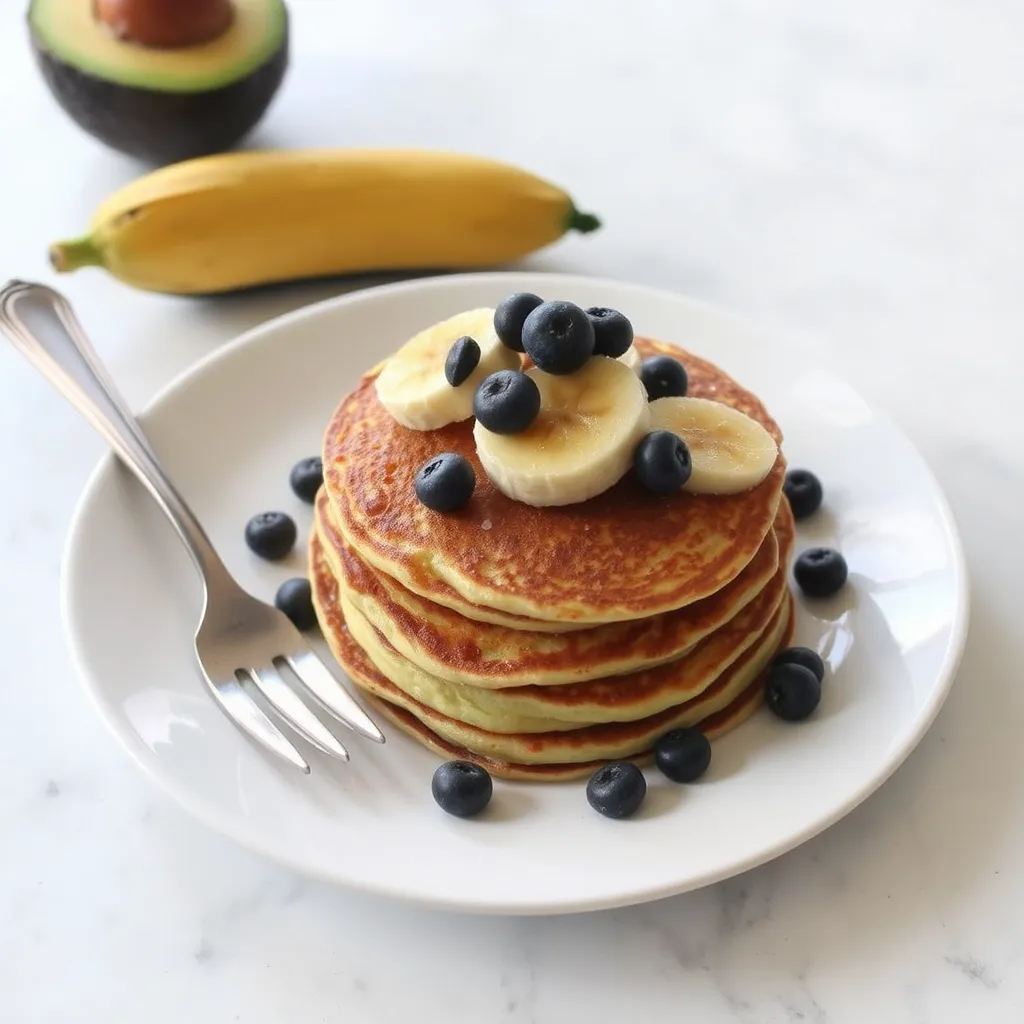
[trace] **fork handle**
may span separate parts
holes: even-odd
[[[145,486],[178,533],[208,585],[228,574],[200,523],[162,469],[146,437],[100,361],[66,298],[52,289],[40,284],[12,281],[0,290],[0,328],[12,342],[105,438],[119,457]]]

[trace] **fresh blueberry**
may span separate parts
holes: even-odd
[[[457,387],[464,383],[476,368],[480,360],[481,352],[479,345],[472,337],[464,336],[455,341],[448,352],[445,363],[445,376],[449,384],[453,387]]]
[[[253,552],[263,558],[274,561],[282,559],[291,551],[297,537],[296,523],[287,514],[280,512],[265,512],[253,516],[246,525],[245,532],[246,543]]]
[[[503,344],[516,351],[523,352],[523,326],[527,316],[544,302],[539,296],[531,293],[514,293],[502,301],[496,308],[493,321],[496,334]]]
[[[692,782],[704,774],[710,764],[712,751],[710,742],[701,730],[692,726],[672,730],[659,738],[654,747],[656,764],[665,776],[675,782],[684,783]]]
[[[469,461],[460,453],[441,453],[423,464],[415,474],[414,483],[415,492],[421,503],[433,510],[441,512],[452,512],[464,506],[469,500],[475,488],[475,473]]]
[[[776,655],[772,663],[773,668],[782,664],[799,664],[813,672],[819,682],[823,681],[825,670],[824,662],[820,655],[812,649],[805,647],[791,647]]]
[[[808,470],[796,469],[787,472],[783,489],[795,519],[802,520],[814,514],[820,508],[823,498],[823,489],[820,480]]]
[[[274,605],[287,616],[298,629],[303,631],[311,629],[317,624],[317,620],[312,600],[310,581],[302,576],[284,581],[275,594]]]
[[[487,376],[478,387],[474,397],[473,411],[475,416],[486,429],[496,434],[514,434],[526,430],[535,420],[540,410],[541,402],[540,392],[534,380],[523,372],[514,370],[502,370]]]
[[[643,772],[632,762],[614,762],[603,766],[595,771],[588,783],[586,791],[588,801],[593,808],[606,817],[619,819],[628,817],[635,813],[641,805],[646,795],[647,785]]]
[[[812,598],[823,598],[833,595],[842,588],[848,578],[848,569],[846,561],[838,551],[823,547],[809,549],[801,553],[796,560],[794,567],[794,577],[804,594]]]
[[[603,307],[590,307],[585,311],[593,326],[595,335],[594,354],[618,358],[625,354],[633,342],[634,333],[630,321],[618,311]]]
[[[791,662],[777,665],[770,670],[765,683],[764,694],[767,705],[774,714],[787,721],[800,721],[807,718],[819,704],[821,696],[821,684],[812,670],[801,664]]]
[[[544,302],[531,312],[523,325],[522,336],[525,351],[541,370],[556,375],[567,375],[580,369],[595,351],[595,332],[591,319],[585,311],[575,304],[563,301]]]
[[[464,818],[478,814],[487,806],[492,796],[493,784],[490,774],[481,766],[465,760],[452,760],[440,765],[433,775],[431,789],[436,802],[447,813]]]
[[[676,493],[688,480],[693,469],[689,449],[679,436],[667,430],[657,430],[647,434],[638,445],[634,454],[634,466],[637,476],[647,489],[660,496],[666,496]]]
[[[323,482],[323,466],[321,457],[315,456],[300,460],[294,465],[290,473],[289,480],[291,488],[298,498],[309,503],[314,503],[318,491]]]
[[[653,356],[642,361],[641,380],[645,387],[650,401],[665,397],[682,397],[686,395],[688,387],[688,375],[680,360],[665,356]]]

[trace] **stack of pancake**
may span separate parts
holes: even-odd
[[[762,702],[762,671],[789,638],[792,606],[786,575],[795,532],[788,505],[782,498],[785,463],[781,453],[769,477],[744,494],[654,496],[629,474],[608,492],[576,505],[541,509],[508,499],[491,484],[476,458],[471,419],[432,431],[412,431],[395,422],[376,398],[373,370],[337,409],[324,439],[324,472],[310,548],[314,601],[325,638],[349,676],[396,726],[443,756],[474,759],[498,776],[551,781],[590,773],[610,759],[645,760],[659,736],[678,726],[698,726],[713,739],[743,721]],[[417,501],[412,480],[419,466],[441,452],[459,452],[473,463],[478,485],[467,507],[453,513],[434,512]],[[761,422],[779,442],[782,434],[759,400],[712,364],[673,347],[637,338],[639,355],[667,354],[682,360],[689,374],[689,395],[723,401]]]

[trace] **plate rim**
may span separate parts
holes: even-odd
[[[788,344],[802,349],[813,367],[824,370],[851,389],[883,424],[903,439],[917,459],[935,499],[945,539],[949,542],[956,603],[948,639],[931,696],[907,734],[886,755],[884,767],[835,807],[805,828],[749,855],[722,862],[719,867],[685,881],[593,899],[522,901],[461,901],[447,897],[434,897],[393,885],[344,880],[303,863],[291,855],[270,848],[260,838],[224,823],[216,814],[149,763],[102,701],[73,623],[74,553],[84,526],[86,509],[108,470],[117,465],[116,455],[105,451],[92,470],[72,510],[62,551],[59,591],[61,625],[75,674],[100,718],[122,748],[150,780],[179,807],[208,828],[260,856],[302,876],[369,895],[440,911],[509,916],[563,915],[614,909],[660,900],[709,886],[762,866],[818,836],[860,806],[890,779],[929,731],[950,692],[964,652],[970,623],[971,589],[965,549],[953,509],[931,467],[915,442],[884,409],[866,400],[824,361],[808,353],[806,339],[717,305],[667,289],[604,276],[527,270],[507,270],[426,276],[360,288],[301,306],[252,326],[184,368],[155,392],[136,415],[143,426],[152,412],[212,366],[276,331],[334,308],[354,305],[371,298],[470,283],[500,283],[507,280],[540,279],[567,286],[624,288],[654,300],[682,302],[721,321],[727,320],[739,327],[785,337]]]

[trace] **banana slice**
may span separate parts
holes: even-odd
[[[478,386],[489,374],[505,369],[518,369],[522,363],[520,354],[502,344],[495,333],[493,325],[494,309],[484,308],[460,313],[417,334],[388,359],[376,381],[377,395],[383,405],[400,424],[415,430],[430,430],[467,419],[473,415],[473,397]],[[475,338],[482,352],[477,367],[461,385],[452,388],[444,375],[445,361],[452,344],[463,335]]]
[[[624,364],[639,377],[641,373],[643,361],[642,357],[633,344],[623,355],[618,357],[618,361]]]
[[[778,445],[761,424],[739,411],[721,403],[705,399],[686,397],[666,397],[650,402],[651,430],[668,430],[680,436],[688,446],[692,461],[692,473],[683,490],[695,493],[727,495],[746,491],[760,483],[772,470],[778,454]]]
[[[566,505],[584,501],[613,486],[631,468],[635,447],[650,427],[647,395],[638,377],[625,364],[607,356],[593,357],[579,372],[564,376],[551,375],[535,369],[528,371],[541,392],[541,410],[535,422],[523,433],[502,436],[488,431],[477,421],[474,428],[477,453],[487,475],[506,496],[534,506]]]

